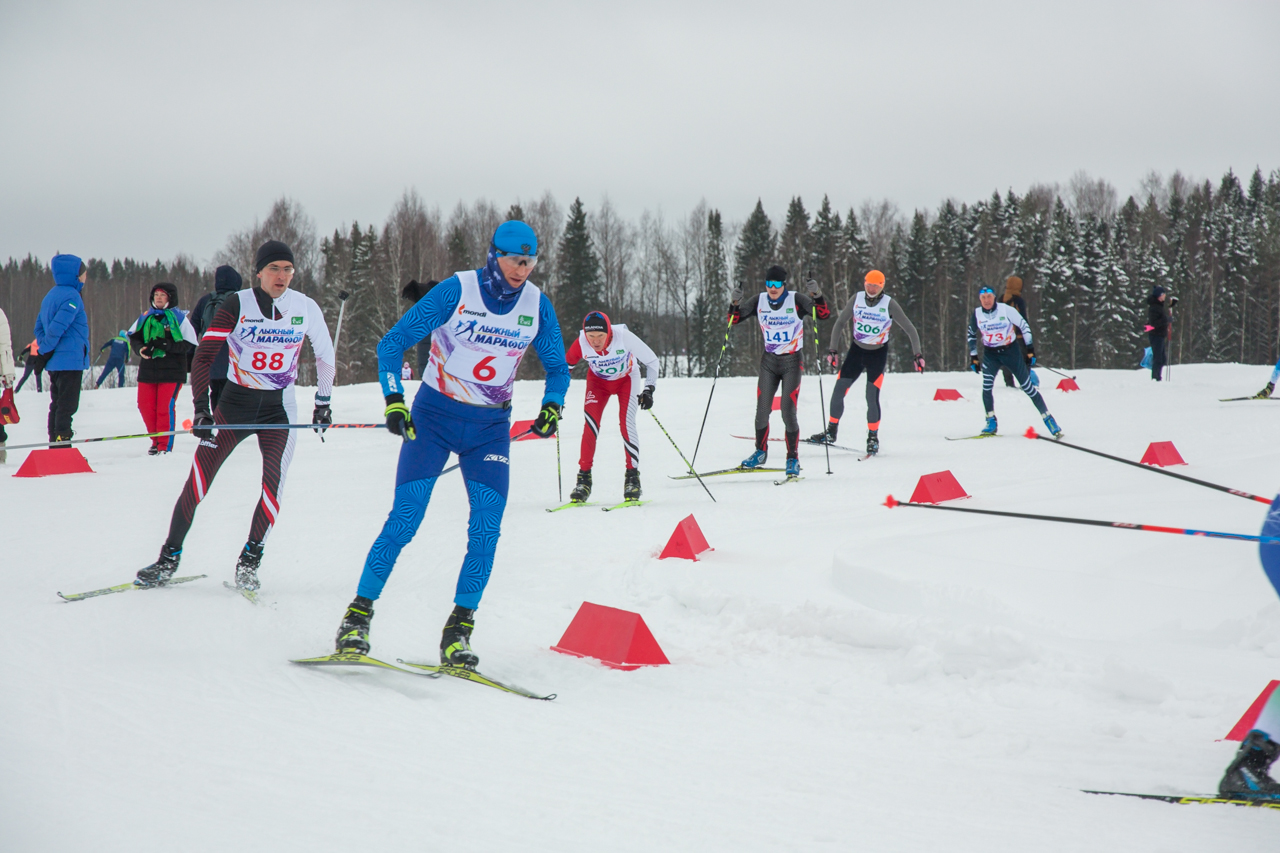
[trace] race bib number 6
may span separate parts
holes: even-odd
[[[451,353],[444,366],[445,371],[455,378],[484,385],[497,386],[505,385],[515,368],[517,359],[468,349],[460,346]]]

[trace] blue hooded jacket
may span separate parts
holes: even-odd
[[[33,329],[41,355],[52,354],[44,368],[50,371],[87,370],[90,366],[89,347],[89,327],[78,278],[82,260],[74,255],[56,255],[51,262],[55,285],[44,297]]]

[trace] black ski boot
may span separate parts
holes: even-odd
[[[868,455],[873,455],[877,454],[879,449],[878,430],[869,429],[866,442],[866,451]]]
[[[631,468],[625,470],[624,481],[624,501],[636,501],[640,499],[641,493],[641,486],[640,477],[638,469]]]
[[[825,431],[813,435],[808,438],[806,442],[822,444],[833,443],[836,441],[838,429],[838,422],[831,422]]]
[[[1219,785],[1219,793],[1223,798],[1280,801],[1280,783],[1268,776],[1268,770],[1280,755],[1280,744],[1273,740],[1263,731],[1254,729],[1245,737]]]
[[[371,647],[368,639],[371,619],[374,613],[372,600],[357,596],[349,606],[337,633],[335,643],[336,653],[357,653],[367,655]]]
[[[246,543],[239,557],[235,570],[235,585],[238,590],[257,591],[260,587],[257,572],[263,555],[264,543],[251,541]]]
[[[167,544],[164,545],[156,562],[138,571],[134,584],[140,587],[152,587],[165,585],[175,573],[179,564],[182,549],[173,549]]]
[[[1253,396],[1253,399],[1266,399],[1270,398],[1274,390],[1275,385],[1269,381],[1263,389]]]
[[[441,664],[474,668],[478,663],[478,657],[471,649],[469,641],[474,625],[474,610],[456,605],[443,630],[440,648]]]
[[[589,499],[592,489],[592,472],[589,470],[579,470],[575,486],[570,495],[571,502],[585,502]]]

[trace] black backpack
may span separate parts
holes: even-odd
[[[208,300],[203,310],[200,318],[201,326],[201,334],[209,330],[219,308],[227,296],[232,291],[215,291]]]

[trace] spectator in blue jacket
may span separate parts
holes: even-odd
[[[67,254],[53,256],[51,264],[55,285],[44,297],[34,327],[39,352],[48,358],[45,368],[49,373],[51,393],[48,421],[48,436],[51,444],[69,442],[73,435],[72,420],[78,408],[83,372],[90,367],[89,346],[89,327],[81,290],[87,278],[87,268],[79,257]]]

